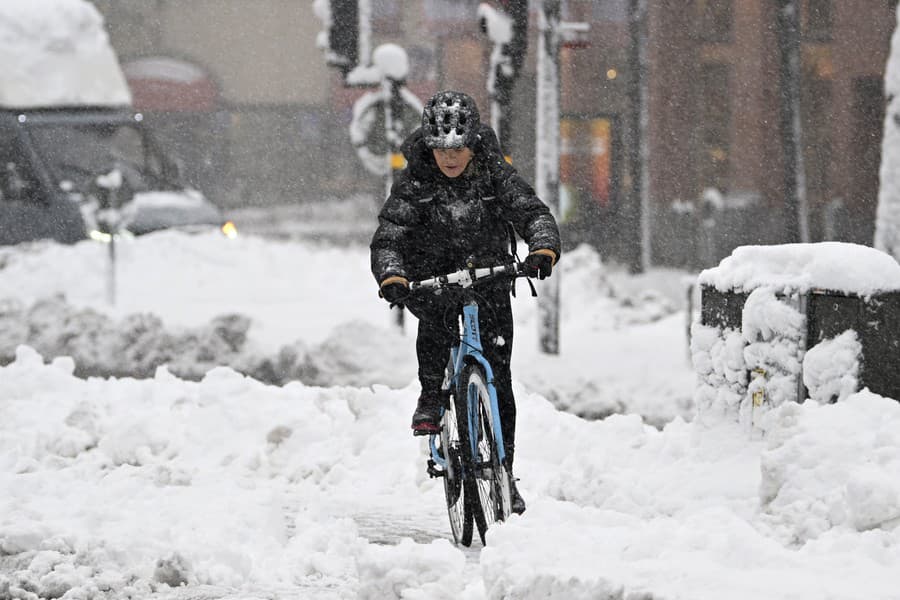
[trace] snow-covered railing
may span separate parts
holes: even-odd
[[[900,282],[900,266],[891,256],[869,247],[837,242],[739,247],[717,266],[702,272],[697,280],[701,288],[701,316],[692,328],[691,352],[698,379],[696,398],[699,416],[730,415],[744,423],[764,426],[762,417],[769,409],[788,401],[814,400],[821,403],[836,402],[865,387],[878,394],[900,399]]]

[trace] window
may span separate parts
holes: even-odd
[[[883,79],[879,77],[868,76],[853,79],[853,123],[850,141],[851,188],[854,197],[850,209],[850,215],[856,226],[855,237],[849,241],[857,243],[870,243],[874,230],[874,217],[877,204],[879,173],[881,158],[881,142],[884,119]]]
[[[450,24],[463,24],[470,25],[477,22],[476,17],[479,0],[425,0],[424,11],[425,18],[432,22],[438,22]]]
[[[39,187],[31,166],[29,162],[21,159],[25,154],[17,141],[8,140],[0,145],[0,195],[0,201],[9,202],[36,202],[41,200]]]
[[[378,33],[398,33],[401,31],[403,18],[400,8],[399,0],[378,0],[371,3],[371,10],[372,30]]]
[[[834,15],[834,6],[832,0],[808,0],[806,7],[806,22],[803,31],[804,37],[813,41],[830,41],[832,38],[832,34]]]
[[[593,2],[593,19],[599,21],[623,22],[627,22],[629,15],[629,9],[628,0],[607,0],[603,1],[597,1]]]
[[[709,42],[727,42],[731,41],[733,26],[733,5],[732,0],[697,0],[695,7],[699,30],[697,38]]]
[[[803,130],[804,154],[807,185],[811,200],[815,203],[823,204],[830,200],[829,178],[831,154],[831,138],[830,133],[832,109],[832,86],[829,80],[808,76],[803,79],[801,106],[803,122]]]
[[[434,81],[437,77],[437,62],[434,49],[430,47],[421,45],[412,45],[406,49],[408,54],[410,69],[409,79],[412,81]]]
[[[97,177],[115,169],[119,170],[132,191],[146,191],[156,182],[163,181],[162,164],[159,156],[148,148],[142,131],[132,124],[93,124],[85,126],[77,126],[54,124],[33,125],[29,131],[35,147],[44,156],[51,176],[56,184],[67,191],[84,192],[90,189]]]
[[[730,155],[730,133],[731,107],[729,90],[730,80],[730,67],[724,64],[708,63],[700,67],[700,96],[698,104],[700,121],[699,130],[699,145],[697,159],[698,172],[701,188],[713,187],[723,192],[729,189]]]

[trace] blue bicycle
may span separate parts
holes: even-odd
[[[429,439],[430,455],[428,466],[429,476],[442,477],[451,528],[455,543],[469,546],[473,539],[473,522],[484,545],[486,531],[494,523],[506,520],[511,513],[511,476],[506,464],[501,422],[493,371],[483,352],[480,333],[476,284],[501,278],[511,279],[524,276],[518,263],[493,267],[467,269],[410,284],[410,291],[430,290],[436,293],[459,293],[462,299],[461,321],[462,325],[459,344],[452,347],[443,386],[444,405],[439,433],[431,434]]]

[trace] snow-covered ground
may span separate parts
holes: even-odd
[[[900,583],[900,403],[863,391],[832,405],[787,403],[769,413],[765,434],[732,418],[692,420],[694,380],[686,343],[685,274],[658,270],[636,279],[608,267],[587,247],[568,253],[562,260],[561,354],[550,358],[537,352],[536,304],[522,284],[514,302],[517,326],[513,369],[519,406],[517,473],[529,510],[490,531],[486,548],[460,549],[451,544],[440,482],[426,477],[424,442],[409,435],[408,420],[416,397],[412,318],[402,334],[375,293],[366,247],[242,236],[237,239],[169,232],[120,242],[115,307],[106,300],[106,247],[88,242],[71,247],[43,244],[0,251],[0,348],[8,363],[0,372],[0,598],[66,597],[265,598],[426,598],[705,599],[896,599]],[[76,377],[85,362],[96,372],[149,371],[147,378]],[[283,385],[266,385],[237,371],[260,373]],[[583,420],[569,411],[591,416],[620,413],[601,420]]]
[[[173,373],[199,380],[212,367],[226,364],[265,382],[280,383],[298,379],[311,385],[409,385],[415,378],[414,319],[401,335],[369,272],[369,252],[365,244],[338,245],[313,242],[295,226],[289,240],[276,241],[246,235],[232,241],[215,232],[192,236],[164,232],[116,243],[115,304],[109,304],[109,265],[106,246],[86,242],[73,247],[38,243],[27,249],[0,249],[0,362],[11,360],[17,346],[25,342],[46,356],[74,356],[79,374],[152,376],[158,364],[167,363]],[[637,412],[659,425],[678,415],[690,418],[693,381],[687,343],[683,273],[659,270],[639,280],[605,268],[596,253],[584,246],[560,263],[563,280],[562,355],[548,358],[538,352],[537,304],[522,281],[514,304],[517,322],[514,359],[519,381],[553,400],[559,406],[587,416],[602,416],[614,412]],[[327,240],[343,233],[334,225],[322,229]]]

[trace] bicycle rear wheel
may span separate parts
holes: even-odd
[[[464,368],[460,382],[461,388],[458,397],[467,399],[469,407],[474,408],[474,413],[469,416],[471,426],[475,436],[475,454],[473,458],[472,469],[479,503],[474,508],[474,518],[483,544],[487,529],[496,522],[507,520],[511,512],[511,490],[509,473],[500,460],[495,431],[495,422],[486,380],[483,369],[479,365],[471,364]]]
[[[443,481],[451,529],[455,543],[467,546],[471,544],[473,533],[473,503],[477,492],[473,481],[465,474],[470,470],[467,465],[469,461],[465,459],[463,449],[467,447],[465,427],[460,428],[460,413],[457,409],[457,398],[454,394],[445,410],[442,418],[441,439],[441,448],[447,464]]]

